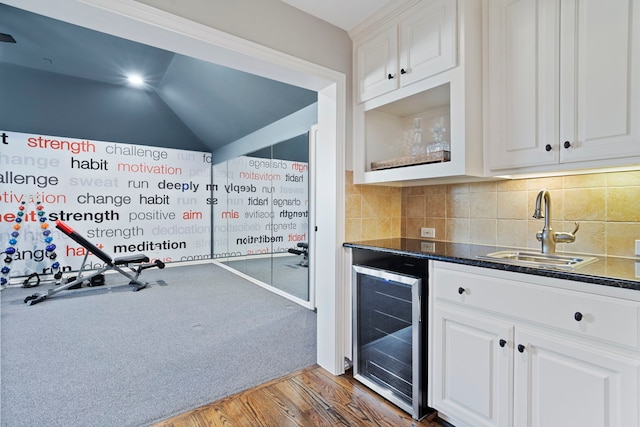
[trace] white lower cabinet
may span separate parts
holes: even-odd
[[[438,262],[434,262],[430,271],[430,298],[431,320],[429,359],[429,404],[456,426],[495,426],[540,427],[567,426],[620,427],[639,426],[640,413],[640,299],[626,290],[620,290],[628,299],[573,290],[577,284],[555,279],[543,278],[520,274]],[[622,335],[616,330],[622,327],[626,330]],[[592,291],[595,285],[585,285]]]
[[[553,337],[543,331],[521,328],[516,331],[514,370],[514,426],[571,426],[592,427],[615,426],[638,426],[638,373],[640,362],[617,355],[610,352],[557,337]]]
[[[430,405],[444,414],[449,414],[476,427],[487,426],[510,425],[513,389],[512,351],[505,345],[501,348],[500,340],[513,342],[514,328],[508,323],[452,309],[437,307],[434,314],[435,344],[432,361],[434,374],[430,378],[434,393],[434,400]]]

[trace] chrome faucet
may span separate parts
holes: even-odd
[[[570,233],[566,232],[554,232],[551,226],[551,200],[549,192],[545,189],[542,189],[538,194],[536,200],[535,209],[533,217],[537,219],[545,218],[545,222],[543,230],[537,233],[536,236],[537,240],[542,243],[542,253],[549,254],[555,253],[556,247],[556,243],[570,243],[575,241],[575,235],[579,229],[579,223],[576,222],[574,231]],[[544,199],[544,214],[543,216],[541,206]]]

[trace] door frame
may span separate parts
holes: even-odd
[[[314,224],[309,227],[315,229],[315,253],[323,256],[315,258],[322,266],[315,269],[317,320],[317,364],[336,375],[344,373],[345,341],[348,325],[342,305],[348,294],[343,286],[345,265],[342,243],[344,239],[344,219],[346,95],[346,75],[330,69],[149,6],[132,0],[2,0],[5,4],[84,27],[268,78],[318,92],[318,124],[316,160],[317,180],[323,184],[317,187],[313,205],[322,206],[322,215],[317,216]]]

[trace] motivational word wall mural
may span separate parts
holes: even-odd
[[[143,253],[151,258],[168,262],[211,258],[211,154],[200,152],[31,134],[0,131],[0,247],[4,253],[0,262],[4,279],[34,273],[43,274],[80,269],[86,250],[55,228],[55,220],[62,220],[112,257]],[[88,268],[98,268],[104,265],[96,256],[88,255]]]
[[[213,166],[213,220],[214,232],[213,249],[215,258],[285,252],[299,243],[308,241],[308,163],[302,162],[242,156]]]

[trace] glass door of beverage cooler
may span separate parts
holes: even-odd
[[[426,297],[423,298],[423,282],[422,278],[355,264],[353,268],[354,378],[406,411],[417,419],[421,419],[426,409],[426,367],[423,361],[427,351],[422,349],[426,343]]]

